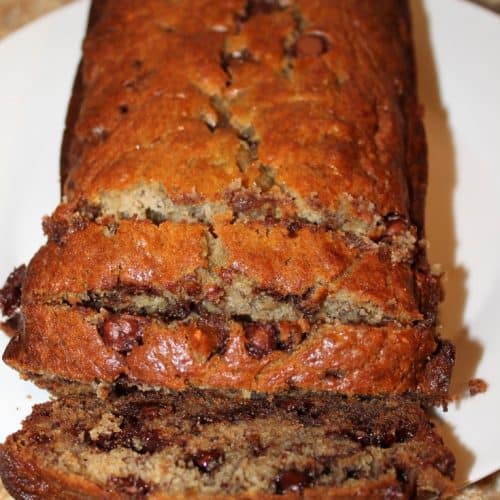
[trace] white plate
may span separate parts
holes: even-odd
[[[500,434],[497,423],[500,406],[500,389],[496,379],[500,340],[497,330],[500,320],[500,175],[500,18],[461,0],[414,0],[413,4],[421,94],[425,107],[431,166],[427,226],[432,260],[443,264],[448,274],[447,297],[442,313],[445,335],[454,339],[458,350],[454,389],[462,392],[470,377],[482,377],[490,383],[488,392],[472,398],[464,397],[444,415],[443,434],[458,457],[458,482],[474,481],[500,468]],[[58,159],[64,119],[85,26],[88,1],[82,0],[45,17],[12,35],[0,44],[0,208],[0,282],[4,280],[13,267],[27,261],[44,241],[40,227],[41,216],[52,211],[58,200]],[[16,373],[2,365],[0,371],[2,394],[0,440],[17,429],[33,403],[45,400],[47,395],[29,383],[20,381]],[[8,341],[1,335],[0,350]]]

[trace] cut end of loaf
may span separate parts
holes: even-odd
[[[283,494],[315,495],[328,493],[329,497],[349,498],[364,493],[373,498],[385,498],[390,495],[402,498],[419,497],[425,494],[445,497],[453,491],[454,460],[417,404],[403,399],[352,399],[324,394],[303,396],[292,393],[271,397],[243,398],[211,392],[196,391],[170,395],[139,392],[119,396],[115,394],[106,402],[87,397],[69,397],[37,406],[25,422],[23,430],[10,437],[1,449],[0,472],[7,488],[15,494],[39,494],[45,488],[44,495],[74,488],[91,498],[113,493],[126,497],[156,495],[185,495],[191,498],[214,497],[229,498],[249,495],[258,498]]]

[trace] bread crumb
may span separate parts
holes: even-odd
[[[122,418],[118,417],[111,413],[104,413],[101,418],[101,419],[97,425],[89,431],[90,438],[95,441],[102,435],[109,436],[121,430],[120,424],[122,423]]]
[[[474,396],[478,394],[486,392],[488,388],[488,386],[487,382],[482,379],[478,378],[474,379],[472,379],[468,381],[469,392],[471,396]]]

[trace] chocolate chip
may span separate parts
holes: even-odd
[[[298,492],[302,491],[305,487],[311,484],[312,480],[310,473],[294,469],[290,469],[280,473],[275,479],[276,493],[281,494],[287,491]]]
[[[128,420],[120,431],[108,434],[102,433],[93,440],[88,431],[84,431],[84,441],[95,446],[99,449],[105,451],[110,451],[119,447],[130,449],[140,454],[151,454],[156,453],[165,448],[168,444],[167,440],[163,438],[159,431],[155,429],[144,429],[137,418],[132,416],[128,416]]]
[[[46,444],[50,443],[52,441],[52,437],[46,434],[40,433],[35,433],[28,437],[29,438],[31,442],[37,445]]]
[[[254,15],[259,14],[270,14],[276,11],[281,9],[280,1],[276,0],[249,0],[247,4],[247,8],[246,10],[248,18]]]
[[[129,110],[129,108],[127,104],[121,104],[119,107],[119,112],[122,114],[127,114]]]
[[[245,190],[239,190],[232,191],[226,194],[226,199],[234,212],[243,213],[258,209],[267,203],[274,205],[277,203],[273,199],[255,194],[253,191]]]
[[[383,448],[388,448],[397,443],[402,443],[411,439],[415,433],[415,429],[410,425],[405,425],[400,422],[399,424],[392,426],[375,430],[368,427],[364,428],[351,429],[345,433],[346,436],[364,446],[375,446]]]
[[[130,446],[136,451],[141,454],[158,452],[165,448],[166,444],[167,444],[158,431],[154,429],[150,430],[140,430],[134,429],[130,434]],[[126,432],[125,428],[124,432]]]
[[[122,354],[128,354],[136,344],[142,344],[143,330],[148,320],[128,315],[121,315],[115,314],[106,319],[100,328],[100,333],[104,343]]]
[[[113,394],[120,397],[132,394],[138,392],[138,387],[132,384],[126,375],[122,373],[115,381],[112,387]]]
[[[247,341],[246,343],[246,347],[250,354],[258,359],[278,348],[277,342],[278,332],[275,326],[270,323],[257,323],[253,322],[244,325],[245,337]]]
[[[291,221],[287,226],[288,235],[291,239],[297,236],[299,231],[301,227],[301,225],[299,221]]]
[[[213,449],[211,450],[206,450],[200,451],[195,454],[191,458],[193,462],[200,471],[204,473],[209,473],[216,469],[223,463],[224,459],[224,453],[217,449]]]
[[[326,35],[320,32],[311,32],[313,33],[304,34],[297,40],[292,48],[292,55],[298,58],[313,57],[321,55],[330,49],[330,43]]]
[[[0,291],[0,311],[8,318],[12,317],[16,314],[17,310],[20,306],[21,300],[21,291],[22,285],[26,276],[26,265],[21,265],[13,270],[8,277],[4,286]]]
[[[328,379],[328,378],[335,379],[343,379],[345,376],[343,372],[339,370],[327,369],[324,373],[324,377]]]
[[[96,439],[92,439],[88,430],[84,431],[84,441],[88,444],[95,445],[98,449],[103,451],[108,452],[116,448],[119,444],[117,438],[117,433],[108,435],[104,434],[99,435]]]
[[[224,352],[229,335],[227,329],[226,322],[223,317],[218,315],[202,314],[197,323],[197,330],[191,341],[194,348],[199,350],[200,353],[205,354],[207,358],[214,354],[220,354]]]
[[[260,438],[258,434],[252,434],[248,436],[247,435],[247,440],[250,450],[251,454],[256,457],[262,456],[266,449],[266,448],[262,443]]]

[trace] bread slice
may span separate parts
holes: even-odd
[[[183,389],[191,386],[276,392],[291,388],[326,390],[347,394],[383,395],[412,393],[430,401],[446,399],[448,373],[451,369],[453,353],[447,343],[437,344],[431,329],[411,327],[328,324],[313,325],[289,322],[264,323],[228,321],[221,317],[192,314],[185,320],[166,323],[158,319],[122,314],[109,314],[79,307],[31,305],[25,307],[25,324],[23,332],[11,340],[3,358],[16,369],[59,394],[69,389],[64,381],[71,382],[72,390],[91,391],[125,381],[145,387]]]
[[[282,394],[270,397],[252,395],[245,399],[225,393],[192,391],[167,394],[138,392],[111,396],[107,402],[91,397],[69,397],[36,406],[24,423],[23,430],[11,436],[0,449],[0,474],[8,490],[17,498],[218,498],[265,498],[283,494],[287,497],[321,498],[430,498],[445,497],[453,491],[451,480],[455,460],[445,447],[417,403],[402,399],[369,399],[345,398],[322,393],[313,396],[296,393]]]
[[[420,311],[411,265],[392,252],[391,245],[385,242],[377,244],[365,239],[354,239],[343,232],[297,223],[292,227],[280,224],[241,223],[219,216],[210,227],[199,223],[175,222],[154,223],[146,220],[109,220],[105,223],[84,222],[76,227],[52,229],[50,242],[40,249],[30,264],[23,292],[23,303],[68,304],[91,305],[147,314],[158,314],[167,317],[179,317],[178,309],[189,309],[189,304],[197,304],[208,311],[229,315],[248,315],[254,320],[295,320],[306,317],[311,321],[328,321],[339,319],[347,324],[363,322],[378,325],[392,321],[407,325],[423,322],[424,314]],[[46,222],[52,228],[56,221]]]

